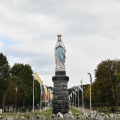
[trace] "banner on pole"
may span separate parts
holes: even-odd
[[[83,90],[79,84],[77,87],[77,89],[83,92]]]
[[[48,95],[48,91],[47,86],[44,85],[44,90],[46,95]]]
[[[75,91],[73,91],[72,90],[73,94],[77,95]]]
[[[49,89],[48,89],[52,94],[53,92],[53,90]]]
[[[43,85],[43,82],[40,77],[37,73],[34,73],[32,74],[35,79],[42,85]]]

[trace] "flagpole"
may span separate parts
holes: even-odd
[[[74,97],[75,97],[73,93],[73,107],[75,107]]]
[[[41,111],[41,91],[40,92],[40,113]],[[40,89],[41,90],[41,86]]]
[[[79,89],[77,87],[78,91],[78,109],[79,107]]]
[[[82,92],[82,107],[84,113],[84,102],[83,95],[83,91]],[[83,86],[82,81],[83,80],[80,81],[82,90],[83,90]]]
[[[83,105],[82,104],[83,110],[84,113],[84,96],[82,91],[82,103]],[[83,91],[83,83],[82,85],[82,89]]]
[[[70,97],[70,103],[69,101],[71,107],[71,95]]]
[[[75,96],[75,109],[76,107],[76,94]]]
[[[72,90],[73,98],[73,103],[72,101],[73,104],[73,108],[74,106],[74,95]]]
[[[34,76],[33,78],[33,113],[34,111]]]
[[[77,107],[77,90],[78,92],[77,85],[75,89],[76,93],[76,103],[75,107]]]
[[[40,98],[40,110],[41,112],[42,100],[42,88],[41,88],[43,84],[43,82],[37,73],[34,73],[32,74],[33,78],[33,113],[34,111],[34,79],[36,79],[40,84],[41,93]]]
[[[42,108],[42,92],[41,94],[41,110]]]

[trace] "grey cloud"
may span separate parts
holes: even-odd
[[[55,1],[56,0],[43,0],[45,1],[37,0],[1,0],[0,3],[0,37],[4,37],[16,42],[13,46],[12,42],[8,47],[5,40],[0,50],[7,56],[11,64],[15,62],[20,62],[26,63],[31,65],[34,71],[38,72],[43,75],[46,80],[51,80],[48,82],[52,82],[52,77],[54,74],[55,70],[54,51],[54,47],[56,43],[57,39],[57,34],[62,34],[62,39],[65,45],[67,51],[66,54],[66,69],[67,74],[70,78],[69,87],[78,84],[80,79],[83,79],[84,83],[89,83],[89,77],[86,73],[91,71],[94,76],[94,69],[96,69],[97,64],[103,60],[108,59],[113,59],[117,56],[119,59],[119,54],[115,51],[120,51],[119,43],[120,35],[119,36],[120,28],[120,19],[119,15],[120,7],[120,2],[116,0],[105,0],[107,1],[102,0],[98,1],[94,0],[75,0],[77,1],[69,0],[63,1],[59,0]]]

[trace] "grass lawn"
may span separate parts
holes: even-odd
[[[45,116],[47,120],[52,114],[52,108],[47,110],[46,110],[40,113],[40,115]]]
[[[52,109],[53,108],[49,109],[40,113],[40,115],[44,116],[48,119],[52,114]],[[74,117],[75,115],[76,117],[76,113],[78,113],[83,114],[83,113],[79,111],[72,108],[69,108],[69,111],[71,111]]]

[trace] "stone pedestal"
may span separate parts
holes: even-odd
[[[54,86],[53,97],[53,113],[56,114],[59,112],[62,112],[60,113],[64,114],[69,112],[69,108],[68,93],[68,86],[67,84],[69,80],[69,78],[70,77],[66,76],[66,72],[64,71],[58,71],[54,74],[56,75],[52,77],[52,81],[54,82]]]

